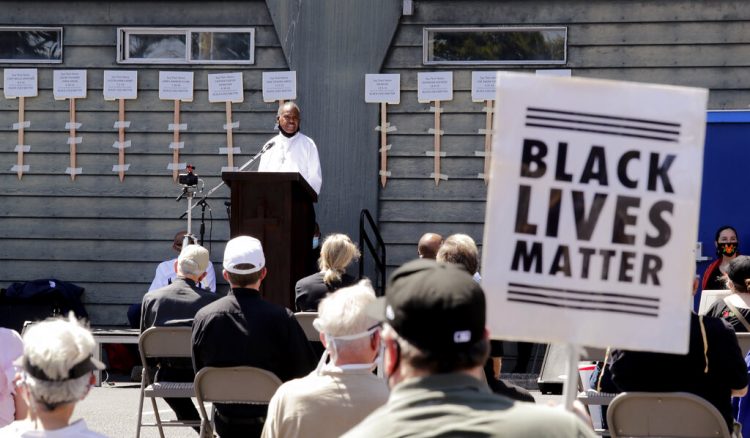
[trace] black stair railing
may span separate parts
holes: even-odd
[[[383,296],[386,280],[386,247],[378,228],[370,213],[367,209],[363,209],[360,214],[359,229],[359,245],[362,255],[359,265],[359,277],[363,278],[365,269],[365,260],[368,253],[373,260],[376,271],[376,280],[373,286],[378,296]],[[370,233],[367,232],[366,221],[369,225]],[[370,235],[374,236],[375,244],[370,236]]]

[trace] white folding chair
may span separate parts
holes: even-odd
[[[607,420],[612,438],[627,437],[684,437],[688,438],[707,437],[727,438],[731,437],[727,424],[723,417],[714,406],[702,398],[693,394],[681,392],[661,393],[639,392],[627,392],[619,394],[610,404],[607,413]]]
[[[320,342],[319,332],[313,327],[313,322],[318,316],[318,312],[298,312],[294,314],[296,319],[304,331],[308,341],[313,342]]]
[[[195,375],[194,386],[201,418],[200,437],[213,437],[213,426],[204,405],[206,402],[221,403],[268,404],[282,382],[274,373],[263,369],[246,366],[221,368],[217,367],[204,367]]]
[[[138,413],[138,420],[136,438],[140,437],[141,427],[148,426],[157,426],[161,438],[164,438],[163,426],[195,427],[200,425],[200,421],[184,421],[178,420],[162,421],[157,407],[156,398],[190,398],[195,396],[193,382],[153,382],[152,377],[155,373],[154,361],[158,358],[191,358],[192,354],[191,341],[191,327],[152,327],[143,332],[139,339],[139,348],[143,369],[141,379]],[[155,423],[143,423],[143,406],[145,397],[150,398],[154,413]]]

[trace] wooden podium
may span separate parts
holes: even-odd
[[[263,246],[268,275],[263,282],[261,290],[268,301],[294,309],[294,287],[298,279],[310,274],[310,261],[315,222],[313,203],[317,201],[317,194],[299,173],[263,172],[222,172],[222,178],[231,189],[230,236],[234,237],[240,235],[250,235],[260,240]]]

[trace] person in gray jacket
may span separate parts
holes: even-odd
[[[382,338],[385,345],[384,369],[391,391],[387,403],[345,434],[345,438],[364,437],[449,437],[461,436],[484,437],[595,437],[594,432],[572,413],[550,407],[514,401],[504,396],[493,394],[482,380],[482,367],[489,353],[489,332],[485,327],[486,307],[484,294],[479,284],[460,266],[421,259],[406,264],[397,269],[389,280],[385,296],[368,308],[369,313],[384,323]]]

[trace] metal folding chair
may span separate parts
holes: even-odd
[[[681,392],[661,393],[639,392],[628,392],[619,394],[610,404],[607,413],[607,420],[612,438],[627,437],[684,437],[689,438],[696,437],[731,437],[727,424],[723,417],[714,406],[702,398],[693,394]]]
[[[320,342],[319,333],[313,326],[313,322],[318,316],[318,312],[298,312],[294,314],[294,315],[299,324],[302,328],[309,342]]]
[[[147,426],[151,427],[156,426],[159,431],[160,437],[164,438],[163,426],[195,427],[200,425],[200,421],[184,421],[178,420],[162,421],[157,407],[156,398],[191,398],[195,396],[193,382],[153,382],[152,379],[155,374],[154,359],[175,358],[191,358],[192,354],[191,341],[191,327],[152,327],[143,332],[139,339],[139,348],[143,369],[141,380],[136,438],[140,437],[141,427]],[[145,396],[150,398],[154,413],[155,423],[143,423],[143,405]]]
[[[243,366],[222,368],[214,367],[204,367],[196,375],[194,382],[195,393],[198,400],[198,405],[201,418],[200,437],[213,437],[213,428],[209,415],[204,407],[205,402],[221,403],[268,404],[282,382],[274,373],[260,368]]]

